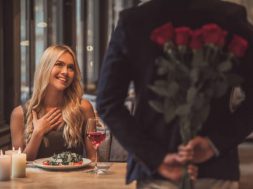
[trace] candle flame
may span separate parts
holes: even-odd
[[[13,151],[15,151],[15,147],[13,145],[12,150]]]
[[[19,146],[18,150],[18,154],[21,154],[21,148]]]
[[[0,150],[0,156],[3,156],[3,152],[4,151]]]

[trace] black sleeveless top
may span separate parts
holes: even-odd
[[[67,147],[66,142],[63,136],[63,134],[64,126],[61,127],[50,131],[45,135],[44,136],[39,148],[38,153],[36,158],[43,158],[52,156],[55,152],[57,154],[66,151],[68,151],[82,155],[84,157],[86,157],[86,153],[85,148],[84,141],[83,141],[76,146],[77,147],[69,148]],[[27,120],[26,115],[27,109],[26,105],[22,105],[23,110],[24,114],[24,124],[26,125]],[[85,136],[83,132],[81,136]]]

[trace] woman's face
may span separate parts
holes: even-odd
[[[62,54],[58,60],[56,62],[53,67],[51,71],[49,85],[50,86],[58,90],[64,90],[71,85],[75,75],[75,63],[70,53],[66,52],[67,53]]]

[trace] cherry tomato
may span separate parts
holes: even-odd
[[[49,165],[49,161],[47,160],[48,161],[43,161],[42,164],[45,165]]]
[[[74,162],[73,165],[82,165],[83,161],[78,161],[80,162]]]

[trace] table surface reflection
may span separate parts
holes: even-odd
[[[126,163],[115,163],[113,162],[110,167],[105,174],[99,175],[91,174],[87,172],[90,168],[90,167],[85,168],[76,170],[68,171],[51,171],[45,170],[35,167],[26,167],[26,178],[15,178],[8,181],[0,181],[0,188],[3,189],[38,189],[36,188],[45,189],[85,189],[135,189],[135,182],[130,185],[125,185]]]

